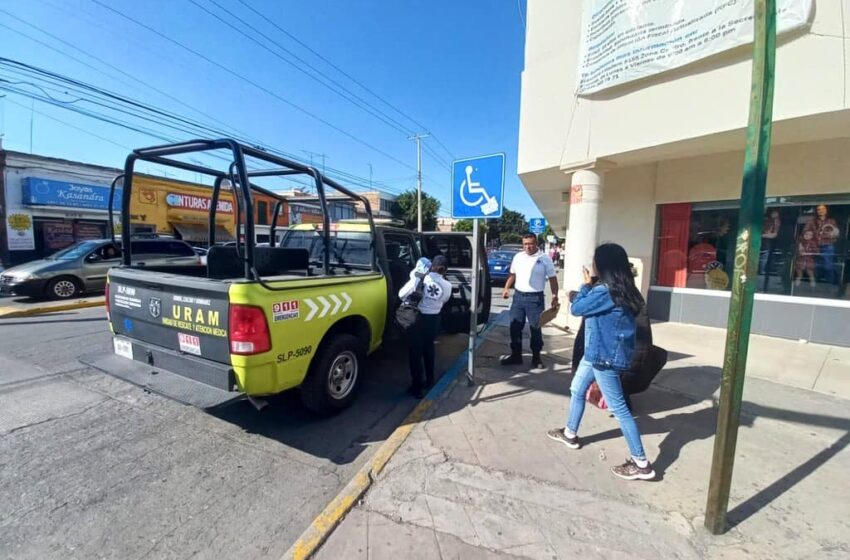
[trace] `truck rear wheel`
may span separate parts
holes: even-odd
[[[301,387],[301,397],[306,408],[319,415],[331,415],[349,406],[354,399],[359,388],[365,356],[361,343],[356,337],[349,334],[339,334],[325,341],[320,347],[312,363],[308,374]]]

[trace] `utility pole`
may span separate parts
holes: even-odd
[[[421,160],[421,140],[430,136],[427,134],[421,134],[417,133],[407,138],[416,142],[417,158],[417,231],[421,233],[423,231],[422,222],[422,183]]]
[[[714,535],[725,533],[727,526],[727,514],[737,439],[755,290],[757,278],[772,127],[772,112],[775,62],[776,0],[756,0],[751,94],[737,243],[727,328],[727,334],[721,381],[717,426],[710,477],[705,519],[705,527]]]
[[[318,153],[306,150],[300,150],[304,153],[310,157],[310,166],[313,167],[313,160],[314,156],[320,157],[322,162],[321,171],[324,176],[325,174],[325,168],[326,154],[322,153]]]

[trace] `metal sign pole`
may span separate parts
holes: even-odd
[[[755,287],[757,279],[771,134],[775,54],[776,12],[775,0],[755,0],[755,29],[749,121],[742,190],[739,230],[728,320],[726,346],[722,372],[719,408],[705,519],[705,525],[711,533],[716,535],[725,532],[747,357]]]
[[[470,301],[470,326],[468,348],[468,367],[467,376],[469,386],[474,385],[474,355],[475,341],[477,332],[478,308],[479,299],[478,295],[479,289],[478,285],[479,279],[479,219],[473,219],[473,243],[472,260]]]

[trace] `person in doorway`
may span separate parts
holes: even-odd
[[[510,341],[511,354],[501,359],[501,365],[522,364],[522,332],[527,319],[530,330],[530,346],[532,353],[532,368],[543,368],[540,353],[543,347],[543,342],[540,321],[540,316],[544,309],[544,290],[547,279],[553,296],[551,302],[552,307],[559,307],[557,275],[551,259],[538,247],[537,238],[533,233],[527,233],[522,236],[523,251],[516,254],[513,258],[509,275],[502,293],[504,299],[509,299],[511,287],[515,288],[514,294],[510,309]]]
[[[636,317],[644,308],[644,301],[636,286],[626,251],[618,244],[606,243],[596,248],[593,263],[594,275],[600,280],[592,285],[592,274],[587,268],[583,269],[584,283],[573,300],[570,311],[575,316],[584,318],[586,327],[585,351],[571,384],[568,417],[565,427],[550,430],[547,434],[549,438],[562,443],[572,449],[579,449],[581,444],[577,435],[585,406],[585,395],[592,382],[596,381],[611,411],[617,419],[630,451],[630,457],[625,463],[611,468],[614,475],[627,480],[652,480],[656,473],[647,459],[642,445],[640,433],[625,400],[620,373],[630,367],[635,348],[636,328]]]
[[[444,256],[438,255],[431,261],[424,257],[419,260],[408,281],[399,291],[399,297],[403,300],[412,294],[422,282],[422,297],[419,304],[420,317],[408,332],[409,354],[409,368],[412,381],[409,391],[415,398],[423,398],[426,389],[434,385],[435,357],[434,345],[439,326],[439,318],[443,305],[451,298],[452,284],[444,277],[447,270],[447,261]]]
[[[819,250],[819,255],[826,282],[832,284],[838,284],[838,273],[836,265],[836,254],[835,245],[840,235],[836,220],[828,216],[828,209],[827,205],[821,204],[816,207],[816,215],[808,223],[804,229],[804,232],[811,232],[814,240]]]

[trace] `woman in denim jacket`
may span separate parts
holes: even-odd
[[[644,306],[644,301],[634,282],[634,278],[625,250],[617,244],[608,243],[598,246],[594,255],[594,275],[599,277],[599,282],[591,286],[591,272],[583,268],[584,284],[571,303],[571,314],[584,318],[586,327],[585,352],[573,379],[570,389],[571,395],[568,419],[565,427],[548,431],[547,436],[573,449],[581,448],[577,433],[585,407],[585,396],[592,381],[597,382],[610,409],[617,419],[632,456],[623,464],[612,468],[613,474],[628,480],[649,480],[655,477],[655,473],[645,454],[637,426],[626,404],[619,373],[629,368],[635,348],[635,318]]]

